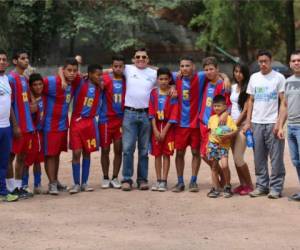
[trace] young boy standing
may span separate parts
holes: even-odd
[[[230,177],[230,172],[228,164],[228,152],[231,145],[230,139],[234,136],[237,130],[237,126],[231,116],[227,116],[226,122],[224,126],[219,125],[220,120],[220,116],[227,110],[226,99],[223,95],[216,95],[213,99],[212,104],[215,115],[212,115],[209,119],[208,123],[209,135],[207,149],[207,159],[211,161],[212,181],[213,186],[207,196],[211,198],[217,198],[220,194],[219,189],[219,171],[218,162],[221,161],[221,168],[224,178],[225,184],[223,193],[225,198],[230,198],[233,194],[231,190]]]
[[[103,174],[102,188],[109,188],[110,186],[114,188],[121,188],[121,184],[118,179],[118,176],[122,160],[122,125],[124,108],[125,92],[125,80],[123,73],[125,65],[123,56],[114,56],[112,60],[112,73],[103,75],[103,87],[102,102],[99,113],[99,128],[100,134],[101,156],[101,162]],[[109,179],[109,165],[110,163],[109,158],[110,146],[113,141],[114,155],[112,180]]]
[[[8,77],[12,91],[12,105],[13,115],[15,115],[17,126],[15,129],[16,132],[13,141],[11,157],[9,165],[9,169],[7,173],[7,186],[10,191],[14,190],[12,193],[19,196],[19,198],[23,198],[25,199],[33,196],[33,194],[22,188],[22,180],[25,156],[26,156],[27,152],[31,150],[32,142],[32,136],[35,128],[32,120],[29,101],[30,99],[30,92],[27,80],[24,75],[24,72],[28,66],[29,62],[28,55],[24,50],[15,52],[13,59],[13,63],[15,66],[15,70],[11,71]],[[15,170],[15,175],[13,169],[13,162],[16,155]]]
[[[212,168],[212,162],[207,159],[207,149],[209,134],[208,123],[209,119],[214,112],[212,105],[213,98],[217,95],[221,95],[225,96],[227,107],[231,105],[230,101],[230,97],[229,93],[225,91],[225,87],[224,80],[220,76],[218,67],[218,63],[215,57],[208,57],[203,60],[203,66],[206,79],[206,83],[204,89],[201,110],[199,114],[201,140],[200,151],[202,159]],[[224,183],[223,177],[223,173],[217,161],[217,166],[215,166],[219,171],[219,183],[218,188],[222,187]],[[223,112],[223,113],[220,117],[220,124],[226,124],[226,118],[228,114],[227,112]]]
[[[43,133],[42,133],[44,117],[44,101],[42,96],[43,88],[43,79],[41,75],[37,73],[32,73],[29,78],[29,83],[31,94],[31,101],[32,117],[35,128],[36,129],[32,139],[32,151],[26,155],[25,162],[25,167],[23,172],[22,185],[23,189],[28,189],[29,175],[29,168],[33,163],[34,184],[33,194],[42,194],[41,185],[41,167],[40,163],[44,161],[44,158],[42,146]]]
[[[100,91],[100,87],[102,72],[102,67],[99,65],[88,65],[88,79],[82,79],[75,90],[73,104],[73,109],[70,127],[70,147],[73,152],[72,163],[72,167],[74,186],[69,190],[70,194],[75,194],[81,191],[87,191],[85,192],[93,191],[93,188],[88,186],[88,181],[90,166],[90,153],[98,150],[99,146],[99,142],[98,129],[96,123],[96,117],[99,107]],[[81,183],[80,180],[80,161],[81,155],[83,156],[82,163],[82,170]]]
[[[63,185],[58,181],[59,160],[61,151],[67,151],[67,133],[69,125],[68,116],[69,105],[74,94],[74,88],[79,84],[80,78],[78,75],[78,62],[73,58],[67,58],[62,70],[62,75],[67,82],[66,86],[63,84],[61,76],[49,76],[44,79],[44,88],[43,92],[45,96],[45,120],[43,132],[44,136],[45,169],[49,180],[49,194],[54,195],[58,195],[59,191],[63,191],[67,189],[67,187]]]
[[[172,79],[172,75],[168,68],[159,68],[157,72],[157,82],[160,88],[156,88],[150,93],[149,112],[149,116],[151,120],[153,134],[152,132],[151,143],[152,148],[151,153],[155,158],[155,166],[157,181],[152,187],[152,191],[162,191],[162,192],[167,190],[167,179],[170,166],[170,156],[173,155],[174,149],[174,126],[173,124],[177,123],[178,109],[178,102],[177,98],[171,98],[169,94],[170,88],[170,83]]]

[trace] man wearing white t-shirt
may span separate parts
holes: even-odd
[[[285,79],[283,75],[273,70],[271,66],[272,56],[270,52],[265,50],[259,50],[257,58],[260,69],[260,71],[251,75],[247,90],[247,93],[250,95],[248,105],[247,119],[244,127],[244,131],[248,130],[252,126],[254,142],[254,157],[256,181],[256,189],[250,193],[250,197],[256,197],[268,195],[268,198],[275,199],[281,197],[285,175],[285,169],[283,161],[284,145],[284,140],[277,137],[279,121],[279,112],[282,108],[279,109],[279,100],[280,102],[280,107],[283,103]],[[268,156],[270,157],[271,163],[271,176],[268,172]]]
[[[136,51],[133,59],[134,65],[126,65],[125,68],[124,73],[126,80],[125,108],[123,122],[123,134],[122,138],[123,150],[123,170],[122,191],[130,191],[132,187],[133,165],[134,157],[133,157],[137,141],[138,143],[138,157],[137,180],[137,185],[140,190],[148,190],[148,148],[151,130],[151,125],[148,116],[148,109],[150,93],[154,86],[156,81],[156,71],[148,67],[149,58],[146,49],[140,49]]]
[[[4,197],[4,200],[9,201],[14,201],[18,199],[18,196],[8,194],[8,191],[6,187],[6,177],[8,166],[11,147],[12,135],[12,131],[10,125],[11,98],[11,90],[8,78],[5,74],[5,70],[8,65],[6,52],[0,49],[0,197]]]

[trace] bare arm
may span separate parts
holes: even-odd
[[[236,122],[236,125],[239,127],[246,118],[247,117],[248,103],[249,102],[246,102],[242,111]]]
[[[287,103],[285,98],[283,94],[282,96],[282,100],[280,96],[280,107],[278,121],[277,120],[278,126],[278,130],[277,135],[279,139],[284,139],[284,133],[283,128],[285,123],[287,119]]]
[[[252,95],[250,95],[247,102],[247,111],[246,122],[243,128],[243,132],[245,132],[249,129],[251,129],[251,120],[253,109],[254,100],[254,96]]]
[[[21,135],[21,131],[17,123],[16,117],[14,112],[13,109],[14,108],[11,108],[10,113],[10,120],[13,130],[13,136],[17,138],[19,138]]]
[[[157,141],[160,141],[161,140],[160,135],[160,133],[157,127],[155,119],[153,118],[151,121],[152,126],[154,135]]]
[[[172,125],[172,123],[168,122],[162,131],[160,135],[161,140],[163,141],[164,140],[167,133],[169,129]]]

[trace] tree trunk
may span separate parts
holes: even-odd
[[[286,30],[285,38],[286,46],[286,63],[289,63],[291,53],[294,51],[295,51],[295,30],[294,11],[294,0],[285,0],[285,12],[286,16],[285,20],[286,20],[283,24],[283,26]]]
[[[242,61],[246,63],[250,62],[249,61],[248,53],[247,36],[247,31],[245,25],[244,26],[245,20],[243,20],[242,12],[242,8],[244,3],[243,0],[235,0],[235,4],[236,22],[237,33],[238,47],[239,55]]]

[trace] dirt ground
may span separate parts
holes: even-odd
[[[134,190],[130,192],[123,192],[119,190],[100,190],[100,181],[102,177],[99,166],[99,154],[95,153],[93,155],[90,183],[96,190],[91,193],[82,193],[72,196],[67,193],[62,193],[57,197],[46,195],[36,196],[32,199],[20,201],[15,203],[0,203],[0,249],[45,249],[49,250],[60,249],[141,249],[145,250],[168,249],[178,249],[182,250],[195,249],[300,249],[300,203],[287,201],[287,196],[298,190],[299,186],[295,170],[292,166],[286,147],[285,160],[287,170],[284,197],[278,200],[270,200],[264,197],[258,198],[241,197],[210,199],[206,197],[210,184],[210,175],[207,165],[202,164],[199,176],[201,192],[197,193],[184,192],[177,194],[169,191],[164,193]],[[71,170],[71,154],[67,153],[62,156],[60,178],[67,185],[72,185]],[[173,158],[169,179],[169,187],[173,186],[176,181],[176,173]],[[149,173],[149,180],[151,184],[155,181],[154,162],[150,156]],[[186,157],[186,169],[185,174],[187,184],[190,173],[190,152]],[[248,150],[246,158],[253,176],[253,161],[252,154]],[[231,161],[232,179],[233,186],[237,185],[237,177]],[[47,183],[44,174],[42,183],[45,188]]]

